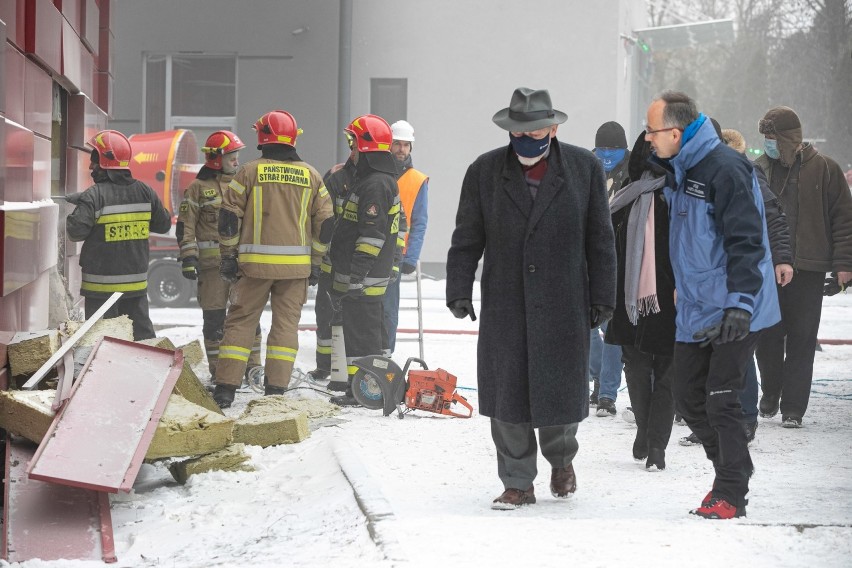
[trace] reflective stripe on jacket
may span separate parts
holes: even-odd
[[[217,174],[215,178],[205,180],[195,179],[185,190],[178,217],[178,222],[183,224],[183,238],[179,241],[180,251],[180,260],[194,255],[198,258],[201,269],[219,268],[218,223],[218,211],[222,203],[222,195],[231,179],[229,175]]]

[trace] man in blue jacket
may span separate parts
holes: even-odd
[[[674,393],[677,409],[700,440],[716,471],[712,490],[691,513],[709,519],[729,519],[746,515],[748,484],[753,468],[742,423],[742,413],[738,393],[744,388],[746,365],[752,359],[759,332],[781,320],[768,241],[762,198],[752,166],[744,156],[721,143],[710,120],[698,112],[695,102],[684,93],[665,91],[648,107],[646,136],[655,154],[654,160],[667,169],[671,178],[666,190],[670,219],[670,254],[675,277],[677,302]]]

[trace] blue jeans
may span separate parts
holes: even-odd
[[[740,392],[739,397],[743,415],[743,419],[745,423],[751,423],[757,421],[758,411],[758,402],[759,388],[754,357],[746,364],[745,383],[744,389]]]
[[[590,341],[590,377],[598,377],[600,385],[599,398],[607,398],[614,401],[617,399],[617,393],[621,383],[623,364],[621,359],[622,351],[620,346],[607,344],[603,342],[598,328],[591,330]],[[604,323],[599,330],[606,332],[607,323]]]
[[[392,354],[395,348],[396,334],[398,324],[398,319],[400,300],[400,289],[401,279],[399,276],[395,281],[388,284],[385,293],[382,297],[384,324],[387,336],[387,346]]]

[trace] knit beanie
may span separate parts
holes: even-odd
[[[595,148],[627,148],[627,143],[625,131],[621,125],[614,121],[610,121],[601,125],[597,131],[595,139]]]

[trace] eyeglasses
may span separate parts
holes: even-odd
[[[683,129],[678,127],[670,127],[668,128],[664,128],[653,130],[646,130],[645,134],[648,135],[653,135],[662,132],[674,130],[678,130],[683,131]]]

